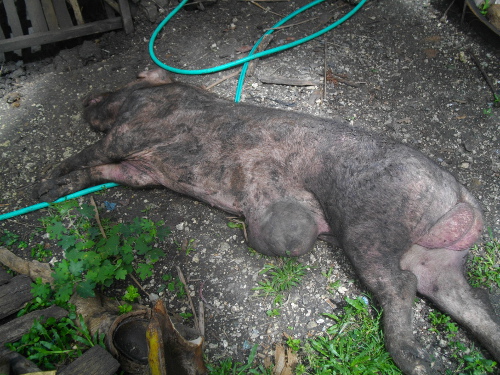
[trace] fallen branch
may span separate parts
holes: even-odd
[[[225,76],[206,87],[205,88],[207,91],[218,85],[223,82],[240,74],[241,70],[242,69],[238,69],[238,70],[226,76]]]
[[[258,53],[264,51],[273,39],[272,35],[269,34],[264,36],[261,42],[257,48],[255,52],[256,53]],[[253,75],[258,64],[260,59],[255,59],[251,61],[250,62],[246,71],[247,76],[253,76]]]
[[[194,305],[190,295],[190,292],[183,274],[179,266],[176,266],[179,278],[182,283],[183,283],[184,287],[188,300],[190,306],[194,317],[195,328],[200,332],[200,328],[198,319],[196,311],[194,307]]]
[[[490,79],[487,74],[482,67],[479,61],[470,48],[469,50],[468,48],[468,53],[469,53],[473,61],[477,67],[480,71],[482,75],[490,89],[494,97],[494,102],[495,100],[496,105],[500,105],[500,104],[497,99],[497,95],[494,87]]]
[[[274,84],[294,86],[318,86],[322,83],[309,80],[300,79],[294,78],[290,78],[279,76],[272,77],[270,76],[259,76],[259,80],[263,83],[270,84]]]
[[[97,206],[93,197],[91,195],[90,200],[90,201],[94,209],[95,214],[95,218],[99,228],[102,236],[106,239],[107,237],[105,232],[102,226],[99,215],[98,211]]]

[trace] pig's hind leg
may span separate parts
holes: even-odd
[[[432,301],[443,311],[449,314],[460,324],[468,328],[477,339],[487,348],[497,361],[500,361],[500,322],[493,309],[486,292],[478,288],[471,288],[464,276],[464,267],[467,256],[469,250],[429,249],[414,244],[402,260],[402,266],[412,271],[418,277],[418,291]]]
[[[246,218],[248,231],[248,238],[250,246],[257,251],[269,256],[299,256],[310,251],[313,247],[318,235],[318,227],[311,211],[303,204],[290,198],[272,203],[266,207],[245,214]]]
[[[383,322],[386,347],[395,362],[405,375],[420,375],[433,373],[433,369],[436,365],[431,358],[414,337],[412,323],[413,305],[417,290],[417,279],[413,273],[399,267],[399,250],[411,245],[411,243],[406,244],[403,235],[397,231],[392,232],[390,227],[381,227],[377,221],[369,221],[347,228],[340,240],[343,248],[360,278],[374,295],[383,309]]]

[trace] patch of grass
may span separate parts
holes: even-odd
[[[298,262],[296,258],[284,258],[282,267],[271,264],[266,264],[259,274],[266,274],[266,278],[258,283],[258,286],[252,289],[260,292],[259,296],[272,297],[274,306],[278,306],[282,304],[285,297],[284,292],[298,285],[299,285],[306,273],[307,267]],[[274,309],[267,315],[272,316],[280,315],[272,311],[278,309]]]
[[[208,363],[207,366],[210,375],[245,375],[249,374],[256,375],[273,375],[272,368],[267,369],[260,365],[254,365],[253,363],[255,359],[257,351],[258,345],[254,345],[250,353],[246,364],[235,362],[231,359],[226,359],[216,364],[212,364]]]
[[[468,347],[462,342],[457,339],[458,325],[447,315],[433,310],[429,315],[430,322],[432,326],[430,330],[439,334],[442,333],[449,342],[449,347],[452,352],[451,356],[458,364],[458,368],[454,370],[446,370],[446,375],[459,374],[465,374],[478,375],[492,373],[497,369],[497,363],[484,357],[478,349],[473,346],[472,347]]]
[[[80,206],[76,199],[51,206],[50,215],[41,220],[50,238],[58,241],[58,245],[64,250],[65,259],[55,264],[53,274],[56,300],[68,301],[74,291],[83,297],[94,296],[94,289],[99,286],[108,287],[116,280],[123,280],[129,274],[135,272],[142,281],[151,276],[154,263],[164,255],[163,251],[155,246],[156,241],[160,241],[166,238],[170,232],[161,221],[156,223],[150,220],[142,218],[135,218],[131,224],[121,223],[113,224],[103,219],[101,228],[96,221],[94,207],[85,204]]]
[[[474,246],[471,251],[472,256],[470,258],[468,264],[468,275],[470,284],[474,287],[479,287],[488,288],[490,291],[495,284],[497,288],[500,288],[500,241],[497,239],[493,239],[483,244]]]
[[[39,368],[46,370],[50,370],[55,369],[59,366],[82,355],[85,350],[95,345],[101,345],[104,349],[104,333],[100,336],[96,334],[92,336],[89,331],[81,315],[77,319],[75,313],[71,312],[69,317],[65,317],[58,320],[54,318],[48,318],[43,324],[39,319],[35,320],[32,327],[28,333],[22,336],[20,340],[14,343],[5,344],[8,348],[21,354],[36,363]]]
[[[393,362],[384,345],[384,338],[381,325],[381,311],[370,308],[365,299],[360,297],[356,299],[346,298],[346,304],[343,314],[323,314],[333,320],[334,324],[326,330],[327,336],[320,336],[310,340],[304,347],[305,359],[297,369],[297,373],[321,375],[332,374],[344,374],[348,375],[363,374],[402,374]]]

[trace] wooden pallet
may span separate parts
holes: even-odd
[[[26,35],[26,26],[23,31],[21,20],[16,5],[16,0],[0,0],[0,6],[4,7],[11,35],[6,37],[0,27],[0,61],[3,60],[3,52],[20,50],[24,48],[42,45],[122,28],[128,33],[133,32],[133,25],[128,0],[104,0],[107,19],[95,22],[85,23],[77,0],[17,0],[17,4],[24,1],[28,20],[31,24],[30,34]]]

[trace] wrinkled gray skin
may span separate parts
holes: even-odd
[[[428,374],[436,372],[436,367],[429,356],[417,342],[412,332],[412,304],[417,292],[427,297],[466,328],[500,361],[500,330],[498,321],[484,291],[470,288],[463,275],[464,263],[470,246],[478,239],[483,226],[481,210],[475,199],[450,175],[420,153],[392,140],[362,131],[334,121],[297,113],[228,102],[198,88],[174,82],[161,70],[140,73],[139,79],[117,91],[90,97],[85,102],[84,116],[93,129],[108,133],[103,139],[63,162],[40,184],[37,193],[42,200],[49,201],[93,185],[111,181],[135,187],[162,186],[196,198],[233,214],[246,216],[250,246],[266,255],[298,256],[310,251],[318,237],[340,245],[344,249],[362,280],[376,296],[383,308],[386,345],[398,366],[407,374]]]

